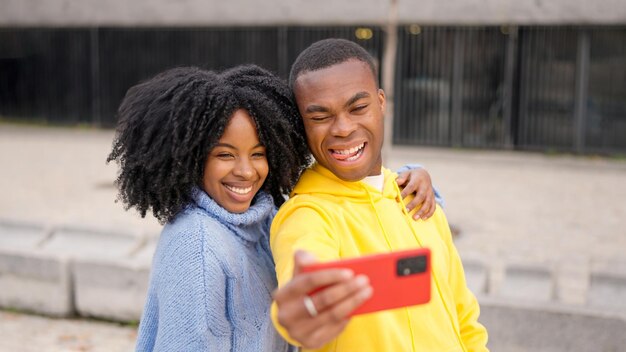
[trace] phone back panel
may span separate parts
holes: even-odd
[[[430,300],[431,286],[431,271],[430,250],[426,248],[415,249],[360,257],[316,264],[303,268],[303,272],[308,272],[331,268],[347,268],[354,271],[355,275],[363,274],[368,276],[373,292],[372,297],[351,313],[351,316],[385,310],[426,303]]]

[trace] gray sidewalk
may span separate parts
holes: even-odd
[[[427,168],[446,201],[445,211],[450,223],[461,231],[456,243],[465,264],[468,283],[487,307],[486,314],[496,326],[500,304],[529,304],[533,307],[563,307],[567,310],[626,316],[626,161],[592,157],[552,156],[535,153],[396,147],[387,163],[392,169],[409,162],[419,162]],[[135,320],[140,312],[152,251],[160,226],[152,217],[142,219],[133,211],[124,211],[121,203],[115,203],[116,191],[113,185],[117,166],[104,164],[113,136],[113,131],[30,127],[0,124],[0,295],[0,304],[55,315],[77,314],[112,319]],[[12,334],[0,327],[0,339]]]

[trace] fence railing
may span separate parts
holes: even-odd
[[[626,149],[626,26],[488,27],[452,27],[407,25],[399,28],[398,52],[395,79],[395,96],[394,143],[399,144],[492,148],[549,149],[576,152],[623,153]],[[378,27],[282,27],[174,28],[0,28],[0,117],[68,124],[88,124],[106,127],[115,126],[117,107],[129,87],[167,68],[185,65],[194,65],[214,69],[221,69],[244,63],[257,63],[286,78],[291,64],[300,51],[316,40],[328,37],[340,37],[356,41],[381,61],[384,42],[383,32]]]

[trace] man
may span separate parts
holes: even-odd
[[[279,332],[292,343],[302,345],[304,350],[335,351],[486,351],[487,332],[478,321],[479,309],[476,299],[466,286],[462,264],[452,241],[448,224],[440,207],[429,220],[412,221],[395,180],[395,174],[382,167],[383,122],[385,105],[385,94],[378,86],[376,69],[371,56],[357,44],[342,39],[329,39],[315,43],[301,53],[292,67],[290,80],[305,127],[308,145],[317,162],[303,174],[290,199],[281,207],[272,224],[270,240],[280,289],[276,292],[272,315]],[[364,276],[354,277],[350,271],[331,270],[313,275],[299,273],[301,265],[317,260],[324,261],[411,248],[426,247],[431,249],[433,274],[431,301],[426,304],[348,318],[348,314],[371,296],[372,290]],[[325,286],[324,290],[308,296],[313,289]]]

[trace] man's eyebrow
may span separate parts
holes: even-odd
[[[310,105],[306,107],[305,112],[306,113],[312,113],[319,112],[324,113],[329,111],[328,109],[322,106],[316,105]]]
[[[357,93],[347,101],[344,105],[346,108],[353,104],[360,99],[370,97],[370,95],[368,92],[365,91]]]
[[[357,93],[348,100],[344,105],[346,108],[353,104],[357,101],[364,98],[370,97],[370,95],[367,91],[363,91]],[[313,113],[318,112],[325,113],[329,111],[329,109],[325,107],[317,105],[310,105],[305,108],[305,113]]]

